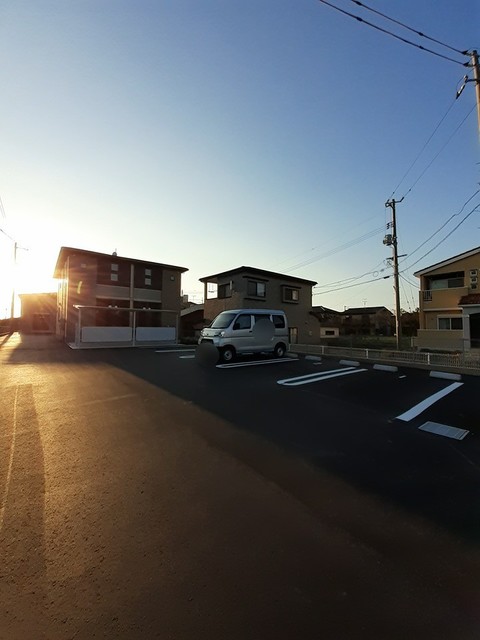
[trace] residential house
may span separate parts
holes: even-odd
[[[183,267],[124,257],[75,248],[61,247],[54,272],[54,277],[60,280],[58,297],[56,331],[58,336],[78,346],[90,343],[119,344],[132,345],[176,340],[181,306],[181,276],[187,269]]]
[[[340,313],[341,327],[341,333],[344,335],[378,335],[389,336],[394,334],[395,330],[395,317],[393,313],[384,306],[375,306],[371,307],[349,308]]]
[[[480,292],[478,279],[480,271],[480,246],[420,270],[413,274],[420,279],[420,319],[420,328],[417,335],[416,347],[426,349],[457,350],[480,348]]]
[[[307,343],[318,342],[318,321],[311,315],[312,305],[312,288],[317,282],[247,266],[242,266],[199,279],[204,285],[204,315],[206,323],[210,322],[221,312],[228,309],[251,308],[281,309],[285,311],[289,325],[291,343]]]
[[[181,341],[196,343],[200,335],[201,329],[205,326],[204,319],[204,304],[190,304],[189,306],[181,310],[180,315],[180,328],[179,332]]]
[[[318,319],[320,327],[320,338],[325,339],[331,339],[338,338],[340,333],[340,312],[320,305],[312,307],[311,314]]]
[[[56,329],[57,301],[57,293],[25,293],[19,295],[21,302],[21,307],[20,330],[25,333],[49,333],[54,334]]]

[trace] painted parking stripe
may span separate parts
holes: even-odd
[[[439,400],[464,384],[460,382],[455,382],[438,392],[432,395],[397,417],[397,419],[408,422],[409,421],[416,417]]]
[[[277,383],[286,386],[298,386],[322,381],[328,379],[354,374],[367,371],[367,369],[350,368],[349,370],[344,369],[333,372],[325,372],[321,374],[313,374],[309,377],[303,376],[299,378],[294,378],[277,381]]]
[[[196,357],[194,353],[193,355],[189,355],[179,356],[180,359],[194,359]]]
[[[329,370],[321,372],[317,372],[296,377],[277,381],[278,384],[283,384],[296,381],[305,380],[322,377],[327,375],[339,372],[343,372],[352,370],[356,369],[353,367],[343,367],[339,369]]]
[[[285,358],[280,359],[266,360],[259,361],[245,362],[241,362],[229,364],[220,364],[216,365],[216,368],[226,369],[243,367],[256,366],[271,364],[298,362],[299,361],[295,359]]]

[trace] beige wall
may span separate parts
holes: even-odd
[[[425,330],[419,329],[415,341],[415,346],[420,349],[432,349],[453,351],[454,350],[464,350],[465,342],[463,338],[463,332],[453,330],[449,331],[429,330]]]

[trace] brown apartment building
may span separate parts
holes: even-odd
[[[107,254],[70,247],[61,247],[53,275],[59,280],[56,326],[56,334],[67,342],[80,346],[91,343],[112,344],[136,344],[169,341],[175,341],[178,337],[178,326],[181,307],[181,276],[187,269],[183,267]]]

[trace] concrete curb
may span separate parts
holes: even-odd
[[[391,372],[398,372],[398,367],[393,365],[373,364],[373,369],[382,371]]]
[[[341,360],[340,359],[339,364],[349,366],[353,366],[355,367],[360,366],[360,362],[351,360]]]
[[[461,374],[445,372],[443,371],[430,371],[430,377],[445,379],[457,381],[461,381],[462,377]]]

